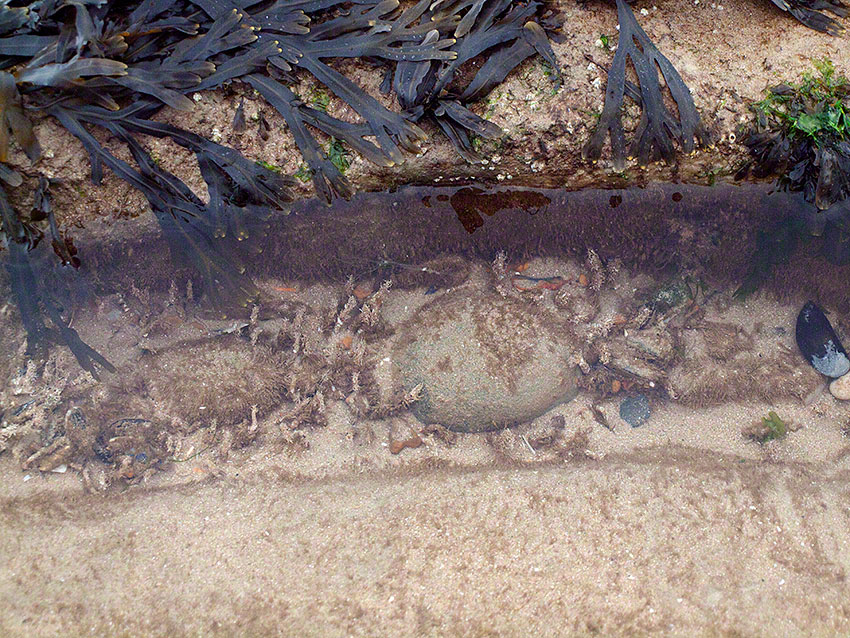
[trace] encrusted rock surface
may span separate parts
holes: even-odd
[[[568,332],[558,330],[558,319],[538,307],[532,307],[518,300],[465,287],[441,295],[421,308],[417,314],[402,327],[394,358],[403,387],[408,390],[423,383],[422,398],[411,408],[423,423],[438,423],[455,431],[476,432],[499,429],[533,419],[557,403],[574,398],[577,392],[577,369],[569,363],[574,345]]]

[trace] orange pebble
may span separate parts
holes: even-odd
[[[581,273],[579,276],[579,284],[582,286],[587,286],[588,284],[588,279],[586,275],[587,274]]]
[[[611,388],[613,393],[617,393],[620,391],[621,387],[621,383],[619,380],[615,380],[612,382],[612,386]]]
[[[352,335],[348,334],[343,336],[340,340],[340,344],[342,348],[347,349],[351,347],[353,340]]]
[[[403,441],[395,440],[391,441],[389,447],[390,452],[395,455],[399,453],[406,448],[411,448],[411,449],[420,447],[423,443],[422,439],[417,435],[414,434],[413,436]]]
[[[356,298],[361,301],[365,299],[371,295],[372,291],[364,286],[358,285],[353,289],[353,293]]]
[[[525,272],[530,266],[530,262],[525,262],[515,267],[514,272],[521,273]]]

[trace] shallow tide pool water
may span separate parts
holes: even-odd
[[[116,369],[93,378],[62,343],[52,343],[41,357],[29,356],[18,310],[8,302],[2,312],[0,467],[6,572],[0,581],[1,625],[16,635],[43,635],[85,627],[134,635],[196,634],[367,635],[392,626],[395,635],[434,635],[463,626],[467,635],[520,635],[530,626],[547,636],[547,618],[566,619],[579,634],[632,635],[670,627],[687,636],[706,624],[791,635],[811,623],[826,630],[850,627],[841,584],[850,561],[846,537],[849,408],[828,393],[827,380],[800,355],[793,332],[798,311],[811,298],[826,309],[838,335],[847,335],[847,266],[824,267],[815,238],[788,255],[758,256],[764,230],[796,215],[798,200],[763,188],[659,186],[621,191],[567,191],[469,185],[359,194],[330,208],[311,201],[251,226],[246,239],[226,246],[258,293],[257,304],[229,303],[227,281],[216,291],[198,271],[172,260],[157,227],[145,218],[119,224],[94,223],[76,236],[81,268],[61,268],[44,245],[34,253],[37,274],[71,328]],[[487,620],[477,611],[518,597],[533,599],[513,616]],[[553,582],[580,593],[569,609],[543,603]],[[28,610],[43,597],[55,602],[35,617]],[[752,294],[735,294],[747,280],[758,284]],[[730,598],[727,580],[744,594]]]

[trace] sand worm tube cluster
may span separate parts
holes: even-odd
[[[649,427],[663,404],[712,409],[736,400],[801,402],[823,384],[823,378],[797,351],[787,308],[808,294],[831,309],[850,307],[840,276],[833,291],[805,261],[793,261],[779,286],[782,297],[762,295],[751,305],[731,303],[731,286],[747,273],[749,246],[766,220],[799,207],[801,196],[769,192],[769,185],[700,187],[658,184],[650,189],[577,191],[479,187],[407,187],[387,194],[362,192],[329,208],[312,199],[294,203],[290,214],[268,220],[268,235],[243,240],[256,257],[246,262],[245,275],[257,286],[260,301],[246,319],[208,314],[194,292],[200,280],[192,269],[149,257],[167,250],[167,241],[152,220],[140,229],[123,223],[106,237],[81,236],[78,248],[87,257],[75,274],[89,287],[66,286],[55,267],[45,287],[58,307],[75,309],[71,323],[80,338],[106,354],[118,373],[93,380],[63,348],[52,349],[41,364],[18,348],[0,350],[0,408],[3,412],[0,445],[26,469],[48,472],[64,466],[83,472],[95,486],[136,482],[208,452],[222,459],[247,447],[278,445],[282,454],[321,446],[320,437],[372,446],[370,428],[397,427],[394,442],[525,427],[531,448],[569,455],[570,439],[551,419],[552,410],[576,411],[591,397],[607,403],[603,413],[588,416],[609,428],[626,421]],[[12,312],[0,316],[3,343],[20,343],[25,330]],[[821,355],[823,325],[810,321],[808,351]],[[628,398],[636,413],[614,409]],[[836,335],[847,330],[834,313]],[[32,254],[48,258],[44,244]],[[747,307],[761,309],[752,320]]]

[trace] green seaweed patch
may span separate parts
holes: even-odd
[[[815,71],[804,74],[801,83],[784,83],[769,89],[767,97],[753,105],[754,120],[742,143],[750,149],[751,159],[738,171],[736,178],[741,179],[750,174],[758,178],[775,176],[779,187],[784,190],[803,192],[805,199],[822,211],[826,210],[850,196],[850,83],[844,75],[839,75],[830,60],[814,61]]]
[[[323,112],[327,112],[330,102],[330,96],[328,92],[318,88],[317,88],[312,91],[310,100],[313,107]]]
[[[312,178],[313,173],[310,169],[306,164],[307,163],[302,163],[298,168],[292,176],[304,183],[309,182]]]
[[[269,162],[261,160],[254,162],[259,166],[274,173],[279,174],[283,173],[281,167]]]
[[[771,116],[787,125],[791,134],[809,136],[818,144],[824,143],[823,135],[833,133],[845,139],[850,128],[850,120],[844,100],[850,91],[850,86],[846,77],[837,75],[834,65],[830,60],[826,59],[813,62],[817,73],[809,72],[803,74],[803,80],[799,85],[789,84],[781,84],[771,89],[768,97],[756,104],[755,108],[766,116]]]
[[[761,444],[774,440],[783,439],[792,429],[792,425],[790,421],[786,421],[779,417],[775,411],[769,411],[768,416],[762,417],[761,421],[754,424],[744,429],[743,433],[745,437]]]
[[[331,138],[327,152],[328,157],[340,173],[344,175],[350,166],[349,154],[342,142],[335,138]]]

